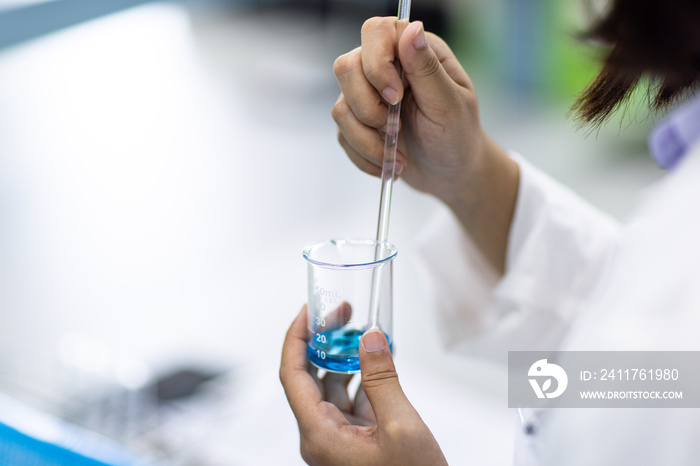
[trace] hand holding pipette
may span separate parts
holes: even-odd
[[[385,142],[384,133],[389,111],[387,103],[401,102],[401,126],[397,140],[396,172],[406,183],[419,190],[436,196],[452,210],[480,249],[497,270],[503,270],[508,233],[517,194],[518,165],[483,130],[479,120],[477,99],[470,79],[446,43],[438,37],[425,31],[420,21],[410,22],[397,42],[396,18],[371,18],[362,27],[362,46],[338,58],[334,70],[342,92],[333,109],[333,116],[339,131],[338,139],[351,161],[362,170],[375,176],[382,175]],[[398,55],[403,68],[406,87],[393,63]]]

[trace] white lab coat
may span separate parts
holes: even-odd
[[[532,166],[516,153],[511,156],[520,164],[521,178],[515,214],[511,228],[504,277],[499,280],[453,217],[444,211],[422,241],[421,255],[430,271],[432,291],[439,297],[434,303],[449,350],[505,361],[509,350],[700,350],[700,144],[695,144],[677,167],[646,193],[643,201],[624,226],[600,212]],[[534,439],[516,431],[516,464],[569,465],[700,465],[700,409],[558,409],[541,412],[538,434]]]

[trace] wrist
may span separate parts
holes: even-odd
[[[460,174],[451,189],[451,195],[441,199],[452,211],[487,259],[500,271],[504,272],[508,238],[516,203],[519,183],[519,165],[497,143],[483,132],[481,149],[466,172]]]
[[[495,203],[504,206],[517,194],[518,173],[519,169],[517,163],[508,155],[506,151],[487,134],[482,132],[478,146],[471,157],[471,163],[458,173],[453,178],[438,196],[451,210],[462,213],[496,207],[488,205]]]

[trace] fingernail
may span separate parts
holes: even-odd
[[[415,49],[419,50],[425,47],[427,43],[424,31],[424,27],[422,22],[419,22],[420,26],[417,31],[415,35],[413,40],[413,44]]]
[[[395,176],[400,176],[404,171],[406,166],[405,162],[399,161],[396,162],[395,171]]]
[[[397,91],[390,87],[383,90],[382,94],[384,98],[389,104],[393,105],[397,103],[398,103],[398,95]]]
[[[343,319],[343,323],[344,323],[348,320],[349,320],[352,313],[352,309],[351,305],[347,302],[344,302],[339,306],[341,318]]]
[[[383,335],[380,331],[374,330],[366,333],[362,338],[362,343],[363,347],[366,352],[377,352],[382,351],[385,347],[385,340]]]

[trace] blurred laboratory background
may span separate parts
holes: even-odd
[[[340,149],[330,112],[339,90],[331,69],[335,58],[359,45],[360,26],[370,16],[396,14],[395,0],[99,0],[0,0],[0,423],[31,438],[61,445],[109,464],[236,465],[299,465],[298,433],[277,377],[282,336],[306,299],[306,268],[301,252],[305,245],[333,237],[374,237],[381,184],[355,168]],[[662,175],[646,154],[646,133],[658,117],[644,112],[642,96],[601,130],[579,129],[568,110],[577,93],[596,72],[596,49],[575,40],[591,17],[583,2],[552,0],[413,0],[412,17],[445,37],[472,78],[478,91],[483,124],[493,137],[619,219],[631,212],[641,191]],[[416,243],[422,227],[444,207],[400,182],[395,185],[389,238],[400,250],[393,269],[396,360],[403,388],[434,433],[451,464],[510,465],[515,414],[507,408],[505,369],[492,362],[448,353],[441,344],[428,293],[415,260]]]

